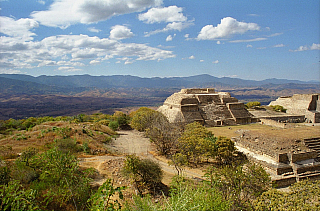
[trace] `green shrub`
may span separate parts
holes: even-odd
[[[111,211],[120,210],[121,206],[120,202],[116,199],[114,199],[115,194],[118,193],[119,197],[119,199],[123,199],[123,195],[122,192],[125,188],[124,186],[120,187],[114,187],[111,181],[111,179],[108,179],[107,181],[102,184],[96,192],[92,195],[88,201],[91,205],[90,210],[95,211],[100,210],[102,211],[106,210]]]
[[[154,187],[156,184],[161,182],[163,176],[163,172],[159,164],[152,160],[148,159],[142,159],[142,160],[138,157],[134,155],[128,155],[126,158],[122,172],[126,177],[131,178],[136,186],[136,187],[140,194],[142,194],[142,190],[145,188],[151,189],[150,188]]]
[[[108,126],[110,128],[114,131],[116,131],[119,127],[119,123],[116,121],[111,121]]]
[[[39,207],[37,203],[36,196],[37,192],[34,190],[30,189],[24,190],[21,184],[17,181],[11,181],[6,185],[0,185],[0,210],[8,211],[13,210],[39,210]]]
[[[284,112],[285,113],[287,109],[286,110],[283,106],[279,105],[277,105],[271,106],[273,105],[269,106],[275,111],[280,112]]]
[[[261,106],[261,103],[257,101],[253,101],[255,102],[249,102],[245,104],[246,107],[250,109],[251,108],[259,106]]]

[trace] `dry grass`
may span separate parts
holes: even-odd
[[[29,131],[24,130],[11,132],[10,135],[1,135],[0,140],[0,146],[12,148],[11,153],[14,154],[20,153],[29,147],[33,147],[41,151],[47,150],[53,144],[55,139],[63,139],[63,136],[73,139],[80,145],[87,142],[89,147],[94,150],[99,149],[105,151],[105,147],[103,144],[111,132],[109,131],[110,129],[106,126],[101,130],[95,131],[91,124],[85,123],[78,124],[66,122],[60,121],[62,122],[46,122],[42,124],[36,126]],[[67,129],[64,131],[62,130]]]

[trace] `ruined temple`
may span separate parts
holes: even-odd
[[[320,94],[294,94],[296,95],[285,97],[279,97],[276,101],[272,101],[269,105],[279,105],[283,106],[286,110],[286,113],[290,114],[299,115],[304,115],[307,122],[314,123],[320,123]]]
[[[205,88],[201,89],[183,89],[179,92],[173,94],[165,100],[164,104],[157,110],[162,113],[168,118],[169,122],[175,123],[178,122],[184,122],[189,123],[195,121],[212,126],[222,125],[226,125],[247,124],[252,122],[253,116],[245,108],[244,104],[240,102],[235,98],[226,92],[217,92],[212,88]]]

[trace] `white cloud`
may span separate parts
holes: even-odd
[[[220,61],[216,60],[211,63],[215,64],[218,64],[219,62]]]
[[[37,2],[43,5],[45,5],[45,1],[43,0],[38,0]]]
[[[147,8],[155,6],[159,6],[162,4],[162,0],[98,0],[55,0],[50,6],[48,10],[44,11],[36,11],[31,14],[31,17],[45,26],[65,28],[73,24],[82,23],[87,24],[101,21],[106,20],[114,16],[118,15],[131,13],[136,12],[141,12]]]
[[[65,72],[71,72],[82,71],[82,69],[77,69],[73,67],[65,66],[67,67],[60,67],[57,69]]]
[[[265,47],[260,47],[256,49],[262,50],[267,48]]]
[[[253,38],[255,39],[242,40],[238,40],[228,41],[231,43],[236,43],[249,42],[253,42],[267,40],[267,38]]]
[[[39,26],[38,22],[32,19],[27,18],[23,18],[16,20],[12,18],[1,16],[0,17],[0,23],[1,27],[0,28],[0,32],[9,36],[18,38],[24,40],[33,40],[32,36],[35,36],[36,34],[30,31],[30,30]]]
[[[295,52],[301,51],[314,50],[320,50],[320,44],[317,44],[313,43],[312,46],[306,46],[308,45],[302,46],[301,45],[298,49],[294,50],[289,50]]]
[[[249,44],[245,47],[250,48],[254,47],[253,46]]]
[[[172,35],[168,35],[166,39],[167,42],[170,41],[174,40],[173,39],[176,35],[175,33],[172,37]]]
[[[100,64],[102,62],[98,60],[93,60],[89,62],[91,63],[89,64],[95,65],[96,64]]]
[[[222,43],[219,41],[217,41],[218,46],[220,44]]]
[[[283,44],[279,44],[272,46],[277,48],[281,47],[285,47],[285,45]]]
[[[182,8],[175,6],[168,6],[170,7],[153,8],[149,9],[146,13],[141,14],[138,16],[139,20],[144,22],[148,24],[159,23],[168,23],[166,27],[162,29],[155,30],[150,32],[146,32],[145,35],[147,37],[158,33],[165,32],[172,30],[176,30],[180,31],[194,24],[192,19],[188,21],[186,16],[184,16],[182,12],[183,10]]]
[[[168,35],[166,39],[167,43],[169,41],[172,41],[173,38],[172,35]]]
[[[117,40],[129,38],[133,36],[134,36],[134,35],[128,27],[119,25],[118,25],[111,27],[110,35],[110,39],[115,39]]]
[[[165,32],[172,30],[176,30],[181,31],[186,28],[191,27],[189,26],[194,25],[193,21],[189,21],[185,22],[175,22],[167,24],[167,26],[165,28],[156,30],[149,32],[145,32],[145,37],[150,37],[148,36],[156,34],[160,33]]]
[[[240,22],[235,19],[231,17],[226,17],[220,20],[222,22],[215,27],[212,25],[207,25],[203,27],[198,35],[197,39],[200,40],[213,40],[219,38],[224,38],[234,34],[242,34],[250,30],[260,30],[260,26],[258,24],[254,23],[250,23]]]
[[[146,13],[140,14],[138,17],[139,20],[149,24],[155,23],[166,22],[183,22],[187,21],[187,17],[184,16],[182,12],[183,10],[182,8],[175,6],[168,6],[170,7],[157,8],[153,8],[149,9]]]
[[[200,60],[200,62],[204,62],[204,60]]]
[[[188,58],[190,59],[195,59],[195,56],[193,55]]]
[[[52,36],[36,42],[30,41],[27,42],[17,38],[11,37],[0,37],[0,69],[33,68],[39,66],[49,66],[53,65],[64,66],[85,66],[85,64],[79,61],[90,62],[86,60],[107,60],[115,57],[120,58],[129,58],[129,60],[162,60],[175,57],[172,51],[165,50],[158,48],[151,47],[145,44],[127,43],[123,43],[118,40],[113,40],[108,38],[90,37],[86,35],[62,35],[58,36]]]
[[[23,73],[19,70],[11,69],[0,69],[0,74],[21,74]]]
[[[98,29],[94,28],[96,27],[89,27],[88,30],[91,32],[98,33],[102,30]]]

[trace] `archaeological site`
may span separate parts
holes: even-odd
[[[306,134],[303,136],[293,138],[290,128],[299,127],[297,123],[309,125],[314,128],[316,123],[320,123],[320,101],[319,94],[301,94],[290,97],[281,97],[269,104],[271,106],[280,105],[287,109],[286,113],[273,111],[265,109],[246,109],[244,103],[239,102],[227,92],[217,92],[212,88],[206,88],[204,89],[183,89],[167,98],[162,106],[158,110],[166,116],[171,123],[183,122],[188,123],[196,121],[210,127],[215,126],[225,126],[240,125],[254,123],[259,123],[273,128],[281,133],[282,136],[261,134],[255,133],[249,130],[245,131],[239,130],[239,136],[233,138],[239,151],[241,151],[246,154],[248,158],[262,165],[270,174],[275,184],[279,187],[285,187],[296,182],[307,178],[312,179],[320,179],[320,132],[310,135]]]

